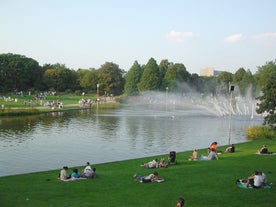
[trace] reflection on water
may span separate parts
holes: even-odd
[[[212,113],[207,113],[201,109],[175,109],[168,111],[157,107],[139,108],[139,106],[133,106],[107,112],[103,114],[98,114],[93,111],[88,110],[72,111],[57,113],[52,113],[35,116],[4,118],[0,117],[0,176],[57,169],[64,165],[73,166],[83,165],[87,160],[94,164],[135,158],[167,153],[172,150],[181,151],[191,150],[194,148],[206,148],[211,142],[216,141],[221,145],[228,145],[229,120],[229,116],[217,116]],[[232,135],[231,142],[236,143],[245,141],[245,127],[253,125],[259,124],[263,121],[257,117],[251,120],[250,116],[233,116],[232,121]]]

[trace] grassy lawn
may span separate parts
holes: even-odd
[[[45,100],[43,100],[44,103],[51,102],[58,100],[63,103],[64,108],[53,107],[55,108],[46,107],[42,107],[40,100],[35,100],[33,96],[16,96],[0,95],[0,116],[13,116],[30,115],[42,113],[47,112],[59,111],[79,109],[82,108],[82,109],[86,108],[88,109],[91,107],[87,104],[81,108],[79,105],[79,101],[84,98],[85,99],[95,100],[96,97],[92,94],[88,94],[84,96],[79,95],[75,95],[65,94],[66,95],[51,96],[47,96]],[[93,103],[92,106],[93,109],[101,110],[106,109],[113,109],[118,107],[119,103],[115,101],[104,102],[98,103],[100,104]],[[106,100],[106,99],[100,96],[101,100]],[[30,103],[32,99],[32,106]],[[26,102],[28,104],[23,104]]]
[[[59,172],[59,169],[51,171],[35,173],[4,177],[0,177],[0,207],[30,207],[34,206],[45,207],[66,207],[70,206],[83,207],[92,206],[99,207],[103,206],[116,207],[132,206],[130,207],[164,207],[175,206],[178,196],[184,196],[186,200],[185,206],[193,207],[212,206],[248,206],[252,207],[257,206],[267,207],[276,206],[276,200],[275,198],[276,188],[266,189],[241,189],[236,186],[235,180],[239,178],[245,178],[253,173],[255,169],[264,171],[267,175],[268,181],[276,184],[276,156],[262,155],[256,155],[255,152],[265,143],[268,147],[270,151],[276,152],[275,140],[266,140],[264,141],[253,141],[236,145],[236,152],[231,154],[229,153],[222,153],[219,157],[219,161],[188,161],[187,158],[191,155],[192,151],[184,152],[177,152],[177,164],[164,169],[157,169],[159,176],[164,178],[166,182],[160,183],[140,183],[131,178],[135,173],[145,175],[152,173],[154,170],[141,168],[140,164],[151,160],[157,158],[167,157],[167,152],[163,155],[152,157],[92,165],[97,168],[98,177],[90,180],[82,180],[71,182],[59,182],[56,178]],[[199,154],[207,155],[207,149],[200,149]],[[93,158],[90,160],[84,160],[83,162],[89,161],[93,164]],[[78,169],[82,170],[85,166],[79,166]],[[219,147],[219,150],[224,150],[226,147]],[[73,166],[69,166],[69,172],[71,172]]]

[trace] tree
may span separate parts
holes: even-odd
[[[76,72],[65,67],[65,65],[59,64],[58,63],[54,65],[46,65],[42,67],[44,68],[51,67],[47,69],[46,69],[43,76],[43,81],[47,87],[48,89],[60,91],[71,90],[75,90],[77,87],[77,76]]]
[[[111,62],[106,62],[105,64],[101,66],[101,67],[98,71],[98,76],[99,80],[100,90],[104,90],[107,94],[108,93],[115,95],[119,95],[122,94],[124,87],[123,71],[120,69],[118,65]]]
[[[244,68],[239,68],[233,76],[233,80],[235,84],[239,87],[240,93],[242,96],[246,95],[248,89],[253,86],[254,80],[251,72],[250,71],[250,70],[247,71],[246,72]]]
[[[220,73],[216,79],[217,81],[217,93],[227,94],[228,92],[229,86],[230,82],[231,84],[233,80],[233,74],[229,72],[224,71]]]
[[[185,66],[183,64],[177,63],[178,64],[174,64],[170,65],[167,71],[163,81],[166,87],[167,87],[172,91],[181,91],[182,93],[183,88],[181,88],[181,84],[184,82],[186,82],[190,79],[190,75],[186,70]]]
[[[25,56],[14,54],[8,53],[10,54],[1,54],[0,57],[0,83],[1,81],[0,91],[6,92],[7,91],[21,91],[28,90],[35,87],[35,84],[40,85],[37,83],[41,82],[41,78],[42,70],[37,61],[33,60],[35,59],[25,57]]]
[[[140,84],[139,82],[138,87],[139,91],[151,91],[158,90],[160,86],[160,75],[159,68],[156,62],[153,58],[150,58],[144,69],[141,79]]]
[[[275,70],[276,61],[271,61],[269,62],[268,62],[264,65],[260,67],[258,67],[258,70],[254,76],[254,77],[256,81],[256,88],[257,92],[260,92],[264,86],[265,86],[268,79],[270,77],[274,74]]]
[[[95,90],[95,87],[98,83],[99,82],[98,77],[98,71],[94,69],[88,69],[90,70],[84,69],[79,69],[77,72],[78,82],[79,84],[82,88],[83,89],[87,91],[91,91]]]
[[[138,84],[140,81],[143,71],[141,67],[136,60],[134,63],[127,73],[125,79],[124,93],[128,95],[137,95],[139,92],[138,88]]]
[[[264,119],[264,124],[269,126],[276,130],[276,80],[276,64],[271,62],[269,62],[268,64],[259,69],[259,70],[263,72],[266,70],[270,70],[268,71],[270,75],[271,76],[266,76],[266,81],[262,89],[262,95],[257,98],[261,102],[258,105],[257,113],[267,113],[267,114]]]
[[[161,90],[165,90],[167,86],[166,87],[166,83],[164,83],[164,78],[168,69],[171,64],[172,66],[172,63],[171,63],[166,59],[163,60],[162,59],[159,65],[160,76],[161,84]]]

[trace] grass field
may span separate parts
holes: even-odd
[[[82,180],[71,182],[60,182],[56,179],[60,169],[50,171],[4,177],[0,177],[0,207],[66,207],[70,206],[83,207],[92,206],[99,207],[103,206],[114,207],[123,207],[127,206],[136,207],[169,207],[175,206],[177,198],[184,195],[186,202],[185,206],[192,207],[215,206],[230,206],[269,207],[276,206],[276,200],[275,198],[276,188],[266,189],[241,189],[236,186],[235,180],[239,178],[245,178],[253,173],[256,169],[264,171],[267,175],[268,181],[276,184],[276,156],[262,155],[255,155],[256,151],[265,143],[268,147],[270,151],[276,152],[275,140],[266,140],[264,141],[254,141],[237,144],[235,153],[222,153],[219,157],[219,161],[188,161],[187,158],[191,155],[191,151],[185,152],[177,152],[177,164],[164,169],[157,169],[159,176],[164,178],[166,182],[160,183],[140,183],[134,180],[132,176],[135,174],[147,175],[153,172],[153,170],[140,167],[141,163],[149,161],[155,158],[159,159],[163,157],[167,158],[167,154],[152,157],[92,165],[97,168],[98,177],[90,180]],[[200,149],[199,154],[207,155],[207,149]],[[87,161],[93,162],[93,156],[90,160],[85,160],[83,164]],[[82,170],[85,166],[79,166],[78,169]],[[227,147],[219,147],[219,150],[223,150]],[[71,172],[73,166],[69,166],[69,172]]]
[[[82,99],[87,99],[94,100],[97,98],[92,94],[88,94],[84,96],[76,95],[65,94],[63,95],[51,96],[47,96],[45,100],[42,101],[34,98],[34,96],[18,96],[12,95],[14,96],[2,95],[0,97],[0,116],[15,116],[30,115],[48,112],[58,111],[71,110],[89,108],[91,107],[87,104],[81,107],[78,102]],[[112,101],[103,97],[100,97],[101,101],[99,104],[93,103],[92,108],[100,110],[105,109],[112,109],[117,108],[120,104],[115,100],[118,98],[114,98]],[[55,101],[58,100],[62,103],[64,107],[60,108],[56,106],[52,108],[45,106],[45,103]]]

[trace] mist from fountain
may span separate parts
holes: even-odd
[[[185,93],[185,94],[165,92],[151,92],[145,92],[138,96],[129,98],[128,103],[136,108],[144,109],[148,109],[159,111],[159,116],[166,115],[170,115],[174,116],[186,114],[201,115],[226,116],[230,115],[243,116],[249,116],[252,118],[262,115],[256,114],[257,101],[252,97],[233,96],[231,105],[230,95],[229,97],[221,95],[214,96],[210,95],[206,95],[195,93]]]

